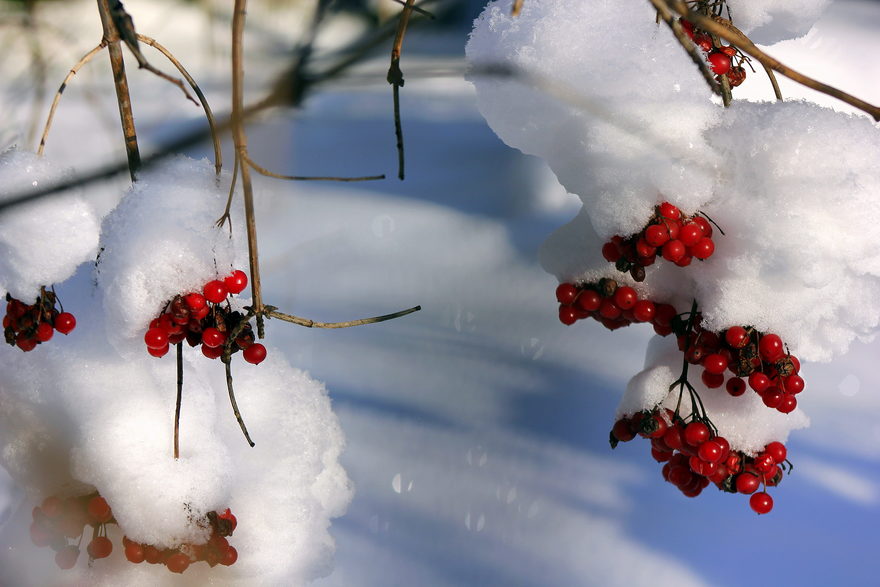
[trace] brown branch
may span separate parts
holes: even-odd
[[[280,312],[270,306],[266,306],[267,311],[266,316],[270,318],[275,318],[309,328],[317,328],[328,329],[345,328],[380,322],[386,321],[407,315],[421,310],[421,306],[416,306],[397,312],[380,316],[344,322],[335,322],[331,323],[319,322]]]
[[[282,180],[305,181],[325,181],[348,182],[353,182],[382,180],[386,178],[385,174],[370,176],[348,177],[318,176],[295,176],[278,174],[267,169],[257,164],[246,154],[246,163],[258,173],[265,176]]]
[[[173,455],[175,460],[179,458],[179,426],[182,400],[183,378],[183,365],[182,342],[175,344],[176,348],[177,384],[176,406],[175,410],[174,431],[174,446]]]
[[[652,3],[663,2],[666,7],[674,10],[683,17],[689,20],[696,26],[725,40],[734,45],[745,53],[756,59],[768,68],[781,74],[805,86],[838,99],[867,113],[876,121],[880,121],[880,108],[834,87],[804,75],[790,68],[762,51],[750,40],[744,35],[720,24],[712,19],[690,10],[685,2],[681,0],[651,0]]]
[[[766,65],[762,63],[764,70],[769,78],[774,91],[775,96],[778,101],[783,101],[783,97],[776,77],[772,69],[771,69]]]
[[[67,85],[80,69],[84,66],[108,44],[104,40],[103,42],[84,55],[70,70],[61,84],[55,95],[48,115],[37,151],[37,155],[43,155],[46,143],[56,111],[63,93],[66,89]]]
[[[669,27],[680,44],[688,54],[697,66],[704,79],[709,86],[712,92],[720,96],[722,95],[722,88],[715,79],[706,62],[701,52],[683,30],[680,24],[670,10],[664,0],[650,0],[657,12],[657,14]]]
[[[386,78],[393,88],[393,103],[396,144],[398,155],[398,179],[403,180],[405,176],[403,134],[400,113],[399,88],[404,86],[405,82],[399,64],[403,40],[413,8],[414,0],[407,0],[401,13],[391,53],[391,63]]]
[[[216,173],[219,175],[222,168],[222,153],[220,141],[212,111],[200,87],[185,68],[170,51],[155,40],[147,36],[138,34],[137,39],[154,48],[164,55],[178,70],[190,85],[197,96],[200,104],[205,113],[209,126],[214,149]]]
[[[436,20],[436,16],[420,7],[415,5],[412,6],[413,11],[426,17],[432,20]],[[394,0],[394,2],[403,6],[406,6],[406,0]],[[522,0],[516,0],[521,1]]]
[[[120,37],[110,12],[109,0],[97,0],[98,8],[103,26],[103,43],[107,43],[113,73],[120,116],[125,142],[129,171],[132,181],[136,181],[136,176],[141,164],[136,132],[131,106],[130,97],[122,52],[120,45]]]
[[[230,225],[230,236],[232,233],[232,226],[230,212],[239,170],[241,164],[241,160],[238,153],[235,152],[233,168],[233,175],[231,180],[225,209],[222,215],[215,223],[218,228],[223,226],[228,221]]]
[[[511,15],[515,17],[519,15],[523,6],[524,0],[514,0],[511,11]]]

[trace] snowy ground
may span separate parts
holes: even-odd
[[[340,331],[313,331],[270,322],[269,338],[292,362],[326,383],[349,444],[342,461],[357,490],[347,514],[334,522],[331,531],[337,542],[336,568],[320,585],[739,585],[746,576],[751,584],[870,584],[880,569],[880,562],[864,555],[880,516],[880,398],[875,363],[880,344],[857,345],[842,362],[806,366],[807,387],[801,405],[811,417],[812,428],[794,433],[788,447],[796,470],[775,493],[775,511],[758,519],[742,497],[708,492],[691,501],[664,483],[646,448],[636,443],[609,450],[606,435],[623,385],[638,368],[650,333],[634,327],[610,334],[592,323],[566,328],[556,320],[555,280],[537,266],[537,246],[578,209],[540,164],[509,149],[493,135],[477,112],[471,86],[460,79],[421,79],[413,73],[402,92],[408,179],[354,185],[285,184],[260,180],[259,224],[267,301],[286,311],[327,321],[374,315],[421,303],[423,311],[393,322]],[[390,88],[379,82],[356,91],[339,89],[314,96],[298,118],[279,116],[252,128],[253,155],[261,164],[287,174],[395,174]],[[880,10],[876,2],[838,2],[807,37],[772,49],[781,60],[876,103],[880,100],[877,63],[852,57],[876,51]],[[423,43],[432,51],[413,60],[413,71],[439,64],[460,67],[464,32]],[[53,135],[59,154],[78,151],[72,134],[82,107],[71,92]],[[159,138],[192,118],[152,103],[147,132]],[[757,75],[742,88],[750,94],[770,96]],[[0,512],[18,500],[12,489],[0,498]],[[814,96],[784,83],[785,95]]]

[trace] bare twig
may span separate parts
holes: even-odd
[[[245,162],[258,173],[265,176],[283,180],[306,181],[326,181],[349,182],[372,181],[385,179],[385,174],[370,176],[348,177],[322,176],[297,176],[277,174],[259,165],[252,160],[248,154]]]
[[[783,101],[783,97],[779,86],[774,71],[767,66],[768,65],[761,63],[770,81],[774,91],[775,96],[778,101]]]
[[[103,42],[107,44],[113,73],[128,162],[128,168],[132,181],[136,181],[136,176],[141,164],[136,132],[122,53],[119,43],[120,37],[111,15],[109,0],[97,0],[98,7],[103,27]]]
[[[525,0],[514,0],[511,11],[511,16],[518,16],[521,12],[522,7]]]
[[[154,48],[164,55],[178,70],[190,85],[197,96],[200,104],[204,111],[209,125],[215,154],[215,168],[218,175],[222,170],[222,154],[220,141],[212,111],[200,87],[185,68],[170,51],[155,40],[147,36],[138,34],[137,39]]]
[[[215,223],[218,228],[223,226],[228,221],[230,225],[230,236],[232,232],[231,218],[230,214],[231,206],[237,181],[239,169],[241,162],[239,154],[236,152],[234,157],[233,174],[230,184],[227,201],[224,212],[219,219]]]
[[[403,132],[400,114],[399,89],[404,86],[405,81],[399,65],[403,40],[413,8],[414,0],[407,0],[401,13],[391,53],[391,62],[386,79],[393,88],[393,100],[395,131],[398,156],[398,179],[403,180],[405,176]]]
[[[719,96],[723,95],[721,87],[715,79],[706,62],[701,52],[685,33],[677,20],[664,0],[649,0],[657,11],[658,15],[669,27],[678,41],[694,62],[712,91]]]
[[[61,98],[68,84],[81,68],[85,65],[107,45],[105,41],[101,41],[103,42],[87,53],[72,67],[55,94],[39,145],[37,151],[37,155],[42,155],[44,151],[46,141],[48,137],[55,114]]]
[[[413,11],[432,20],[436,19],[435,15],[425,10],[419,6],[413,4]],[[407,2],[404,0],[393,0],[398,4],[405,6]],[[523,0],[516,0],[520,2]]]
[[[183,365],[182,342],[176,343],[177,388],[176,403],[174,425],[174,448],[173,453],[174,459],[179,459],[179,425],[182,400],[183,376]]]
[[[386,321],[407,315],[421,310],[421,306],[416,306],[397,312],[380,316],[350,321],[344,322],[336,322],[330,323],[320,322],[280,312],[273,308],[267,306],[266,316],[270,318],[275,318],[309,328],[315,328],[330,329],[345,328]]]
[[[729,42],[767,67],[805,86],[838,99],[869,114],[876,121],[880,121],[880,107],[876,106],[831,86],[804,75],[790,68],[762,51],[743,34],[726,27],[712,19],[689,9],[686,3],[681,0],[651,0],[652,3],[661,2],[692,22],[696,26]]]
[[[234,393],[232,376],[231,371],[231,362],[228,357],[224,357],[223,360],[225,367],[228,393],[231,405],[236,419],[248,443],[252,447],[256,445],[251,439],[245,424],[238,408]]]

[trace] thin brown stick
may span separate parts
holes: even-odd
[[[179,426],[182,400],[183,378],[183,365],[182,342],[176,344],[177,382],[177,389],[174,428],[174,446],[173,455],[175,460],[179,458]]]
[[[783,97],[776,77],[774,72],[766,65],[762,63],[764,70],[768,76],[772,85],[775,96],[778,101],[783,101]]]
[[[154,48],[164,55],[178,70],[190,85],[197,96],[200,104],[203,109],[209,125],[214,149],[215,165],[216,173],[219,175],[222,169],[222,154],[221,145],[214,118],[213,113],[200,87],[194,79],[180,62],[170,51],[155,40],[144,35],[138,34],[137,36],[138,40]]]
[[[519,15],[521,12],[524,0],[514,0],[513,5],[511,11],[511,15],[515,17]]]
[[[414,0],[407,0],[401,13],[391,53],[391,63],[386,78],[393,88],[393,102],[396,145],[398,156],[398,178],[403,181],[405,174],[404,147],[402,125],[400,114],[399,88],[404,86],[405,81],[399,65],[403,39],[413,10]]]
[[[385,174],[370,176],[348,177],[322,176],[300,176],[284,175],[273,172],[259,165],[252,160],[248,154],[245,162],[258,173],[262,175],[282,180],[305,181],[325,181],[348,182],[353,182],[382,180],[386,178]]]
[[[880,107],[876,106],[831,86],[804,75],[790,68],[762,51],[744,35],[720,24],[710,18],[690,10],[685,2],[681,0],[651,0],[652,3],[661,2],[692,22],[696,26],[729,42],[767,67],[805,86],[838,99],[867,113],[876,121],[880,121]]]
[[[71,79],[75,76],[80,69],[84,66],[108,44],[104,41],[83,56],[70,70],[64,79],[56,93],[54,98],[48,115],[37,151],[37,155],[43,155],[47,138],[50,131],[53,120],[62,95]]]
[[[132,181],[136,181],[136,176],[141,164],[136,132],[131,106],[131,102],[120,43],[120,36],[114,24],[110,11],[109,0],[97,0],[98,7],[103,27],[103,42],[107,42],[114,79],[120,116],[125,142],[129,171]]]
[[[251,439],[245,424],[238,408],[234,393],[232,376],[231,371],[231,362],[228,357],[224,357],[223,360],[225,367],[228,393],[231,405],[236,419],[248,443],[252,447],[256,445]]]
[[[233,174],[230,184],[225,210],[219,219],[215,223],[218,228],[223,226],[228,220],[230,227],[230,235],[232,232],[232,228],[230,211],[238,176],[239,168],[241,164],[241,161],[238,153],[236,152],[234,157]]]
[[[309,328],[335,329],[340,328],[345,328],[386,321],[407,315],[421,310],[421,306],[417,306],[393,313],[380,316],[344,322],[336,322],[330,323],[320,322],[280,312],[267,306],[267,311],[266,316],[270,318],[275,318]]]
[[[697,66],[704,79],[709,86],[712,92],[720,96],[722,95],[722,90],[720,84],[716,81],[703,56],[696,46],[683,30],[666,3],[662,0],[649,0],[656,9],[658,15],[669,27],[680,44],[688,54]]]

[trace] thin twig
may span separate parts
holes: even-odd
[[[783,101],[783,97],[774,72],[766,64],[762,63],[764,69],[769,78],[774,91],[775,96],[778,101]]]
[[[183,365],[182,342],[177,342],[176,347],[177,379],[177,389],[174,428],[174,459],[179,459],[179,426],[182,400],[183,378]]]
[[[154,48],[164,55],[178,70],[190,85],[197,96],[200,104],[203,109],[209,125],[214,149],[215,161],[215,168],[218,175],[220,174],[222,167],[222,154],[221,145],[214,118],[213,113],[200,87],[194,79],[180,62],[170,51],[155,40],[144,35],[138,34],[137,36],[138,40]]]
[[[234,393],[232,376],[231,371],[231,362],[226,356],[224,359],[228,393],[231,405],[236,419],[248,443],[252,447],[256,445],[251,439],[245,424],[238,408]]]
[[[867,113],[876,121],[880,121],[880,107],[876,106],[831,86],[804,75],[790,68],[762,51],[750,40],[744,35],[720,24],[710,18],[690,10],[685,2],[681,0],[651,0],[652,3],[661,2],[692,22],[696,26],[729,42],[767,67],[805,86],[838,99]]]
[[[236,186],[238,174],[241,161],[238,153],[236,152],[234,156],[233,173],[228,194],[226,206],[224,211],[220,218],[215,223],[218,228],[223,226],[227,221],[229,222],[230,236],[232,233],[232,226],[230,213],[232,201],[234,196],[234,191]]]
[[[391,63],[386,78],[393,88],[393,101],[396,142],[398,157],[398,179],[403,180],[405,175],[404,166],[404,149],[402,125],[400,115],[399,88],[404,86],[405,81],[399,65],[403,39],[413,10],[414,0],[407,0],[401,13],[391,53]]]
[[[43,155],[47,138],[50,131],[53,120],[62,95],[71,79],[75,76],[80,69],[84,66],[108,44],[104,41],[83,56],[70,70],[55,94],[37,151],[37,155]]]
[[[433,14],[416,5],[412,6],[413,11],[426,17],[432,20],[436,20],[436,16]],[[404,0],[393,0],[398,4],[405,6],[407,2]],[[523,0],[516,0],[521,3]]]
[[[514,0],[513,5],[511,11],[511,15],[515,17],[519,15],[523,6],[524,0]]]
[[[107,42],[114,79],[128,162],[128,168],[132,181],[136,181],[136,176],[141,164],[136,132],[131,106],[130,97],[122,52],[120,45],[120,36],[112,17],[108,0],[97,0],[98,7],[103,27],[103,42]]]
[[[257,164],[246,154],[246,161],[248,165],[261,175],[283,180],[306,181],[325,181],[348,182],[353,182],[382,180],[386,178],[385,174],[370,176],[348,177],[318,176],[295,176],[278,174],[267,169]]]
[[[275,318],[309,328],[317,328],[328,329],[345,328],[386,321],[407,315],[421,310],[421,306],[416,306],[397,312],[380,316],[344,322],[335,322],[331,323],[319,322],[280,312],[267,306],[266,316],[270,318]]]
[[[682,29],[680,24],[663,0],[649,0],[656,9],[658,15],[669,27],[680,44],[688,54],[697,67],[712,91],[719,96],[722,95],[722,90],[720,85],[715,79],[707,64],[705,59],[697,47]]]

